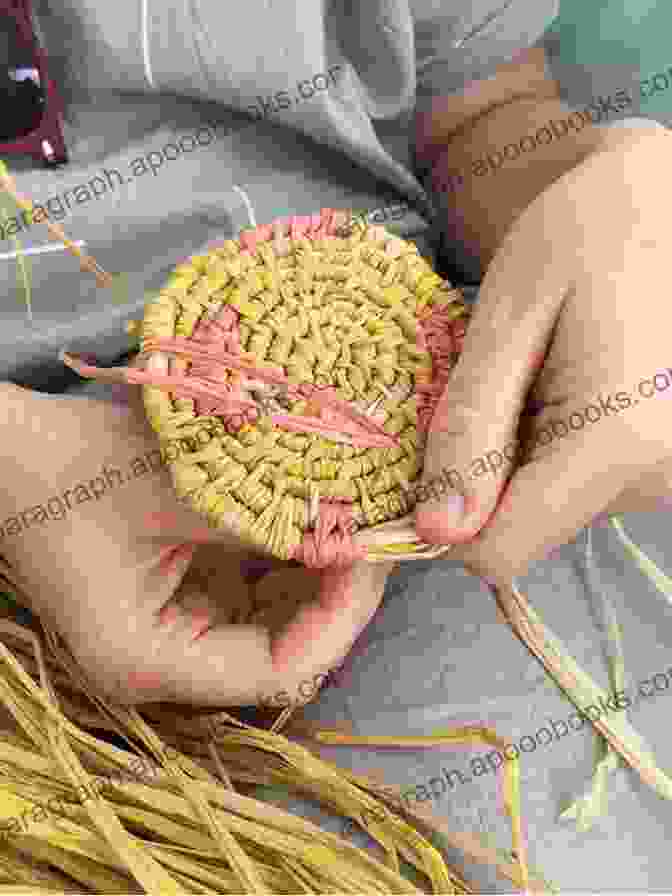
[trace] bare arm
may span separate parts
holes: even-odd
[[[513,148],[503,159],[503,148],[536,134],[551,121],[566,121],[574,110],[560,99],[558,85],[546,71],[543,48],[535,48],[524,53],[514,62],[501,66],[491,78],[474,83],[464,93],[445,98],[430,119],[427,142],[418,142],[419,161],[433,161],[433,192],[442,192],[447,237],[462,244],[479,259],[484,272],[508,228],[520,214],[545,188],[594,152],[622,141],[632,132],[629,128],[606,130],[589,122],[581,125],[581,115],[575,114],[576,128],[569,127],[564,136],[527,141],[528,149],[515,157]]]

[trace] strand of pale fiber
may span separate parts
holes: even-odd
[[[20,256],[37,255],[65,251],[69,248],[63,243],[58,245],[47,245],[36,247],[30,247],[22,250],[0,254],[0,260],[14,260]],[[85,240],[76,240],[73,245],[80,247],[87,245]]]
[[[365,559],[369,562],[386,562],[417,559],[415,560],[435,559],[450,550],[451,545],[429,545],[424,543],[416,532],[413,515],[409,514],[403,517],[368,528],[364,531],[353,536],[353,540],[358,546],[366,547],[369,552]],[[377,549],[384,549],[391,544],[395,545],[401,543],[417,546],[415,553],[405,552],[395,553],[384,551],[377,555],[372,553]]]
[[[247,211],[250,228],[255,229],[257,228],[257,223],[253,207],[247,193],[237,185],[233,185],[232,189],[237,192],[245,205]]]
[[[141,34],[143,59],[145,75],[150,87],[156,88],[153,76],[149,51],[148,7],[149,0],[140,0],[141,4]]]
[[[492,21],[504,12],[510,7],[512,0],[507,0],[502,7],[489,13],[484,20],[469,26],[462,36],[453,41],[451,45],[453,49],[458,49],[462,47],[483,31]],[[446,58],[433,54],[418,62],[416,67],[419,75],[428,68],[437,63],[446,62]]]

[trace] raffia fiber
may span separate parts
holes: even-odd
[[[471,864],[493,864],[506,880],[525,886],[518,863],[481,844],[476,836],[454,832],[427,814],[401,807],[394,790],[368,777],[345,771],[282,735],[240,723],[235,716],[180,707],[147,707],[142,713],[104,699],[92,692],[78,666],[55,634],[46,629],[46,637],[9,622],[0,622],[0,702],[4,708],[0,746],[0,815],[5,819],[34,810],[38,813],[26,828],[0,840],[0,892],[59,893],[474,893],[463,871],[446,864],[434,842],[459,850]],[[379,845],[375,851],[358,849],[348,841],[252,795],[259,784],[280,785],[360,824]],[[133,754],[86,732],[86,727],[115,732],[151,760],[156,773],[134,780]],[[57,816],[42,809],[54,797],[70,808]],[[548,887],[537,874],[531,874],[529,888],[538,893]],[[402,864],[414,871],[413,883],[401,873]]]
[[[179,266],[156,298],[146,306],[144,318],[137,329],[146,370],[157,375],[183,375],[187,384],[194,373],[220,389],[241,390],[258,405],[255,410],[216,416],[205,400],[175,396],[166,384],[146,385],[144,391],[147,414],[165,449],[219,423],[220,431],[205,447],[194,440],[194,451],[182,451],[170,465],[178,495],[207,517],[211,526],[235,528],[243,539],[285,560],[296,555],[314,526],[322,501],[345,502],[351,511],[355,545],[366,550],[368,560],[387,560],[437,556],[447,548],[424,545],[415,535],[410,514],[414,503],[410,490],[421,474],[425,434],[427,395],[438,378],[435,359],[420,335],[422,323],[437,310],[462,333],[468,310],[459,292],[435,273],[413,244],[374,226],[343,216],[343,224],[326,233],[291,236],[291,224],[279,229],[275,221],[273,237],[248,245],[243,237],[221,244]],[[323,426],[328,419],[313,399],[287,392],[287,386],[258,383],[221,363],[204,372],[202,362],[187,350],[157,351],[162,340],[188,339],[192,345],[213,346],[212,327],[233,309],[235,313],[239,355],[246,363],[283,374],[290,388],[308,384],[324,389],[376,424],[387,441],[376,447],[360,447],[348,434],[292,431],[270,420],[274,414]],[[456,350],[441,359],[443,377],[459,356]]]

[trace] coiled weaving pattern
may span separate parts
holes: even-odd
[[[468,312],[459,292],[434,272],[415,245],[342,211],[323,209],[319,215],[281,219],[214,246],[178,266],[156,299],[148,303],[138,329],[145,371],[128,370],[127,381],[145,383],[145,408],[168,459],[178,495],[207,517],[211,526],[233,529],[244,540],[280,558],[294,558],[316,567],[346,565],[367,554],[365,531],[408,515],[415,501],[411,487],[421,474],[425,435],[436,403],[460,351]]]

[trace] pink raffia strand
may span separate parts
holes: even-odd
[[[257,367],[242,354],[236,355],[225,351],[219,347],[197,343],[190,339],[176,337],[172,339],[150,340],[145,347],[143,355],[154,351],[177,354],[193,360],[215,361],[222,365],[247,374],[250,378],[275,385],[284,386],[321,407],[341,415],[359,428],[355,430],[359,438],[367,438],[371,435],[378,437],[373,447],[396,447],[399,440],[366,415],[358,411],[347,402],[339,398],[331,387],[326,389],[309,384],[293,385],[285,375],[282,367]],[[325,432],[334,428],[325,424]],[[149,382],[134,378],[133,382]],[[152,377],[161,377],[153,372]],[[285,415],[279,415],[279,420],[283,419]]]
[[[356,410],[346,401],[339,398],[333,387],[323,387],[310,384],[301,384],[298,388],[298,393],[315,404],[323,410],[331,413],[334,420],[341,416],[362,428],[365,432],[378,437],[387,443],[384,447],[396,447],[399,443],[398,438],[390,434],[379,424],[366,415]]]
[[[239,240],[242,254],[248,254],[253,255],[256,251],[256,247],[259,242],[266,242],[272,239],[273,235],[272,225],[269,224],[265,225],[259,225],[254,229],[242,231],[239,236]]]
[[[313,418],[277,414],[271,419],[279,426],[295,430],[322,433],[327,437],[330,432],[347,432],[364,447],[394,447],[398,440],[369,418],[325,390],[306,384],[295,388],[283,374],[270,372],[268,368],[258,368],[242,358],[187,339],[164,340],[160,339],[145,347],[144,355],[155,351],[187,355],[191,360],[212,361],[248,374],[251,378],[294,389],[320,406],[343,418],[343,423]],[[124,382],[142,385],[152,385],[172,392],[179,397],[204,401],[209,399],[208,413],[224,416],[231,415],[231,424],[238,425],[246,421],[255,422],[259,416],[259,410],[255,402],[238,397],[241,393],[229,385],[216,380],[193,376],[163,374],[156,372],[149,373],[135,368],[122,367],[109,369],[83,364],[73,355],[62,353],[61,360],[84,377],[111,382]],[[235,415],[242,415],[242,422]]]
[[[61,353],[63,362],[83,376],[113,383],[151,385],[171,391],[178,397],[194,399],[198,415],[219,415],[229,432],[235,432],[247,423],[255,423],[261,415],[257,404],[249,399],[244,390],[246,380],[254,379],[264,383],[286,387],[289,397],[304,397],[320,410],[316,417],[278,414],[271,418],[274,425],[294,431],[320,434],[327,438],[335,432],[348,437],[356,447],[390,448],[399,446],[399,440],[369,415],[362,413],[338,396],[333,388],[290,384],[281,366],[256,367],[253,359],[241,352],[238,314],[234,308],[223,307],[215,317],[200,320],[190,338],[146,340],[142,354],[145,358],[156,351],[183,357],[190,361],[190,368],[184,373],[163,374],[131,368],[97,369],[94,358],[88,365],[83,358]],[[347,216],[345,211],[328,208],[315,215],[283,218],[241,233],[239,240],[245,254],[255,254],[258,242],[273,241],[284,249],[287,239],[335,237]],[[419,330],[419,344],[432,350],[438,375],[442,374],[443,359],[436,338],[442,333],[440,317],[434,311]],[[418,393],[427,400],[419,415],[426,429],[439,396],[435,394],[443,387],[436,379],[432,386],[419,386]],[[233,370],[240,374],[234,379],[229,372]]]
[[[363,447],[389,448],[397,445],[398,439],[366,415],[359,412],[333,394],[333,390],[316,387],[311,384],[293,385],[284,374],[273,370],[283,371],[281,367],[271,369],[255,367],[252,362],[223,350],[191,339],[176,338],[152,340],[144,347],[143,356],[156,351],[186,356],[192,361],[215,363],[247,374],[250,378],[283,386],[314,402],[320,408],[331,412],[332,419],[310,418],[287,415],[275,415],[271,418],[276,425],[298,431],[323,433],[327,438],[329,433],[339,431],[352,436]],[[241,398],[240,386],[235,390],[231,385],[206,377],[164,374],[123,367],[108,369],[83,364],[74,356],[62,352],[61,360],[83,376],[106,381],[156,386],[172,392],[179,397],[194,399],[201,402],[209,400],[207,413],[230,417],[229,423],[235,426],[258,420],[259,410],[255,402]]]
[[[334,219],[337,211],[336,209],[328,208],[322,210],[321,217],[322,215],[322,225],[318,234],[318,237],[326,238],[334,236],[337,229],[337,224]]]
[[[195,327],[191,338],[196,344],[219,346],[234,354],[240,354],[241,349],[238,325],[238,316],[234,309],[227,308],[219,312],[216,318],[201,319]],[[191,377],[198,377],[209,380],[226,382],[229,377],[228,367],[213,360],[195,359],[186,374]],[[198,411],[201,413],[208,413],[208,411]]]
[[[357,560],[364,559],[367,553],[366,549],[354,543],[352,534],[354,517],[352,510],[352,502],[323,499],[319,502],[318,518],[313,530],[305,533],[302,542],[294,550],[293,558],[309,568],[318,569],[334,568],[349,569]]]
[[[428,431],[438,404],[444,391],[455,363],[456,356],[461,352],[466,326],[463,320],[451,320],[448,309],[440,307],[435,309],[426,317],[418,321],[418,330],[417,343],[419,348],[430,352],[432,359],[432,382],[428,384],[416,384],[416,394],[418,398],[418,429]]]
[[[147,374],[143,371],[133,368],[120,367],[114,368],[101,368],[81,363],[76,356],[61,352],[61,360],[69,367],[84,377],[114,383],[128,383],[142,385],[153,385],[173,391],[181,397],[197,399],[210,396],[222,413],[243,413],[249,410],[257,410],[256,404],[251,401],[241,401],[220,393],[215,387],[222,384],[207,384],[195,379],[193,383],[183,377],[157,373]]]
[[[229,434],[235,434],[243,425],[255,423],[259,416],[259,410],[242,388],[240,383],[231,383],[229,370],[226,366],[213,360],[195,359],[184,375],[189,378],[197,378],[219,384],[226,391],[228,398],[227,410],[222,411],[221,402],[202,399],[196,400],[195,407],[197,414],[206,416],[215,415],[219,416]],[[196,344],[207,346],[219,347],[236,355],[240,355],[241,349],[238,312],[232,307],[222,307],[214,318],[201,319],[194,329],[191,339]],[[235,408],[230,402],[235,400],[241,403],[241,407]],[[247,403],[251,406],[246,410],[242,408],[242,403]]]

